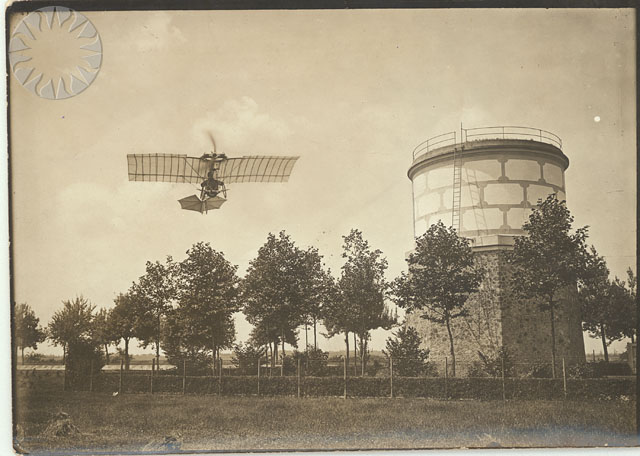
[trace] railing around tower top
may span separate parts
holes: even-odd
[[[457,143],[457,132],[453,131],[436,136],[432,137],[421,143],[414,149],[413,154],[414,159],[421,154],[430,152],[430,151],[440,147]]]
[[[440,147],[474,141],[497,139],[519,139],[537,141],[550,144],[562,150],[562,142],[561,138],[553,133],[546,130],[528,127],[514,126],[492,126],[494,127],[461,128],[459,136],[455,131],[446,133],[432,137],[421,143],[413,150],[413,158],[420,156]]]

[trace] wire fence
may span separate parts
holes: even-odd
[[[363,359],[345,358],[305,359],[301,355],[296,359],[286,356],[282,363],[270,365],[266,359],[254,360],[253,365],[233,365],[219,360],[202,374],[202,365],[184,360],[181,366],[168,370],[125,370],[123,362],[119,370],[71,376],[65,371],[40,373],[21,371],[17,382],[20,388],[37,388],[44,375],[55,375],[58,387],[67,391],[85,391],[117,395],[139,393],[209,394],[222,395],[317,397],[325,396],[356,397],[420,397],[442,399],[543,399],[588,398],[603,399],[635,397],[635,379],[622,363],[586,363],[564,357],[556,360],[556,369],[551,362],[513,362],[505,358],[486,360],[482,363],[459,361],[455,363],[448,358],[426,361],[414,358],[377,358]]]

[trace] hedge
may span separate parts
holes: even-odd
[[[393,396],[398,397],[415,397],[444,399],[446,382],[446,397],[452,399],[468,399],[491,400],[502,399],[502,380],[494,378],[440,378],[415,377],[393,377]],[[636,396],[636,379],[632,377],[625,378],[567,379],[567,397],[574,399],[611,399]],[[213,394],[254,396],[258,394],[258,378],[253,376],[210,377],[186,377],[185,392],[189,394]],[[532,378],[506,378],[504,384],[506,399],[560,399],[564,396],[563,379]],[[347,396],[352,397],[389,397],[391,392],[390,378],[377,377],[354,377],[347,380]],[[344,395],[344,380],[339,377],[300,377],[300,395],[310,397],[339,396]],[[296,396],[298,391],[298,379],[294,376],[259,378],[260,396]],[[63,372],[36,374],[19,373],[16,377],[18,387],[30,389],[62,390]],[[123,374],[123,393],[150,393],[150,374],[130,373]],[[179,375],[161,375],[153,377],[153,391],[157,393],[183,393],[183,377]],[[111,393],[119,391],[120,373],[102,373],[93,377],[93,391]],[[89,380],[78,388],[70,384],[70,389],[88,391]]]

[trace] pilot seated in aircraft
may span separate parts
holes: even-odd
[[[214,178],[213,176],[213,172],[209,170],[207,179],[203,181],[201,185],[204,191],[204,194],[208,197],[215,197],[219,193],[219,189],[223,186],[223,182]]]

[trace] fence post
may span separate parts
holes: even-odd
[[[282,377],[284,376],[283,371],[284,373],[284,367],[285,357],[283,354],[280,369],[280,376]]]
[[[393,398],[393,360],[391,356],[389,357],[390,369],[390,398]]]
[[[260,365],[261,361],[259,357],[258,359],[257,374],[257,395],[260,396]]]
[[[449,358],[445,357],[445,369],[444,386],[444,390],[445,400],[448,400],[448,387],[447,383],[448,379],[448,359]]]
[[[152,367],[150,377],[150,394],[153,394],[153,379],[155,367],[155,358],[153,358],[152,361]]]
[[[343,378],[343,385],[344,389],[343,398],[346,399],[347,397],[347,366],[346,357],[344,357],[343,360],[344,371]]]
[[[219,358],[219,375],[218,380],[219,378],[218,385],[218,396],[221,396],[222,390],[222,373],[223,363],[222,358]]]
[[[502,393],[503,401],[506,401],[505,382],[505,375],[504,358],[504,354],[501,358],[501,366],[502,386]]]
[[[66,391],[67,379],[67,377],[66,372],[67,374],[66,368],[66,364],[64,365],[63,376],[63,391]]]
[[[187,358],[183,359],[183,375],[182,390],[183,396],[186,392],[186,359]]]
[[[120,369],[119,378],[119,388],[118,392],[120,396],[123,392],[123,371],[124,361],[125,360],[121,359]]]
[[[562,361],[563,383],[563,389],[564,397],[566,400],[567,396],[567,382],[565,364],[565,359],[563,356]]]
[[[301,389],[301,385],[300,383],[301,379],[300,374],[300,357],[298,357],[297,364],[297,397],[300,398]]]

